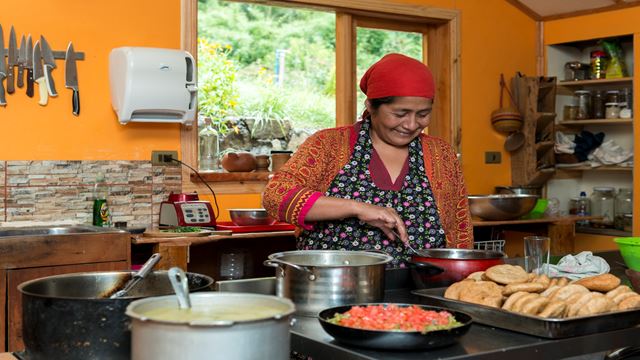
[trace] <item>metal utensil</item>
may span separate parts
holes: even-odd
[[[22,88],[24,85],[24,79],[23,75],[24,71],[24,66],[26,63],[26,39],[24,35],[21,36],[20,47],[18,53],[18,68],[17,87]]]
[[[4,80],[7,76],[7,72],[5,62],[4,49],[4,45],[3,30],[0,24],[0,48],[2,53],[0,55],[0,106],[6,106],[5,89],[3,83]]]
[[[66,52],[65,65],[65,87],[69,88],[73,90],[72,101],[72,111],[73,115],[78,116],[80,112],[80,102],[78,84],[78,79],[76,63],[76,57],[73,45],[70,41]]]
[[[152,269],[158,262],[161,258],[161,255],[159,253],[155,253],[149,258],[138,272],[134,274],[132,278],[127,282],[123,288],[115,293],[110,297],[111,299],[123,297],[137,285]]]
[[[405,246],[409,248],[414,254],[419,255],[421,254],[415,249],[411,246],[410,242],[406,242],[408,243],[405,243]],[[392,230],[391,230],[393,235],[399,240],[401,239],[400,236],[396,231]]]
[[[170,281],[178,299],[180,309],[187,309],[191,308],[191,305],[187,278],[183,270],[177,267],[172,267],[174,268],[169,269],[168,274]]]
[[[43,66],[42,61],[42,57],[40,43],[41,42],[37,41],[36,42],[33,49],[33,77],[34,81],[38,84],[39,92],[39,105],[43,106],[47,105],[48,101],[48,93],[45,82],[45,78]]]
[[[26,93],[28,97],[33,97],[34,93],[34,89],[33,66],[33,47],[32,38],[30,33],[27,38],[26,45],[26,62],[24,66],[27,73],[27,86]]]
[[[51,73],[57,67],[55,61],[52,50],[46,39],[41,34],[40,38],[41,50],[43,60],[45,81],[48,91],[49,96],[54,97],[58,96],[55,86],[54,80]]]
[[[15,76],[14,71],[14,67],[17,66],[17,61],[18,55],[16,35],[14,27],[12,26],[10,31],[10,35],[8,49],[8,63],[7,84],[7,88],[6,90],[9,95],[15,92],[14,81]]]

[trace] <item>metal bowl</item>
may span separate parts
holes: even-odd
[[[272,225],[277,221],[268,215],[265,209],[229,209],[231,220],[235,225],[240,226]]]
[[[470,211],[472,215],[487,220],[506,220],[518,218],[530,212],[535,207],[538,197],[537,195],[519,194],[495,194],[491,195],[468,195]]]

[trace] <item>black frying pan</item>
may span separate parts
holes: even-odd
[[[408,332],[398,331],[366,330],[342,326],[328,322],[327,320],[334,317],[338,313],[343,313],[349,310],[353,306],[382,305],[390,305],[390,303],[373,303],[371,304],[358,304],[342,306],[326,309],[320,312],[318,316],[320,322],[324,330],[338,341],[344,343],[360,347],[388,350],[409,350],[428,349],[450,345],[454,343],[469,330],[473,319],[468,314],[439,307],[420,305],[416,305],[425,310],[442,311],[446,311],[452,314],[458,322],[464,325],[448,330],[441,330],[433,331],[423,334],[417,331]],[[406,307],[414,304],[394,304],[400,307]]]

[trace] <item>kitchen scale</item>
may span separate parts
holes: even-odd
[[[215,227],[216,223],[214,211],[209,201],[199,200],[198,193],[182,193],[178,194],[170,193],[168,200],[161,203],[160,212],[159,226],[187,226],[210,227]]]

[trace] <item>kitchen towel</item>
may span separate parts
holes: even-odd
[[[547,264],[543,265],[544,272],[550,277],[566,277],[572,280],[577,280],[582,278],[594,276],[610,272],[610,267],[604,259],[598,256],[594,256],[591,251],[584,251],[574,256],[570,254],[561,258],[557,265]]]

